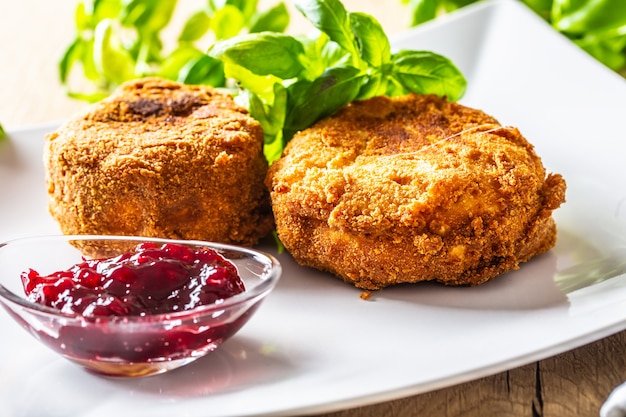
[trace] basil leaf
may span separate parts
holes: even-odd
[[[225,81],[224,72],[213,68],[214,63],[195,46],[210,30],[216,39],[227,38],[238,34],[247,27],[251,30],[283,30],[288,24],[288,11],[283,3],[263,13],[257,12],[258,0],[208,0],[204,8],[191,15],[185,22],[172,51],[167,53],[161,39],[162,31],[171,22],[177,1],[173,0],[79,0],[73,16],[77,35],[59,60],[59,76],[68,94],[72,97],[90,101],[108,92],[124,81],[141,76],[158,75],[171,79],[206,83],[221,87]],[[83,78],[75,83],[81,88],[91,83],[96,92],[74,91],[69,86],[80,72],[72,70],[82,66]],[[243,68],[231,68],[231,73],[244,73]],[[259,77],[249,72],[250,80],[258,81]],[[269,81],[263,80],[262,85],[266,87]]]
[[[246,21],[250,21],[253,17],[257,9],[258,5],[258,0],[229,0],[230,4],[236,5],[243,14]]]
[[[350,61],[350,57],[348,53],[337,44],[334,42],[329,42],[327,36],[319,36],[320,41],[316,42],[318,44],[317,55],[309,55],[310,57],[317,56],[317,59],[322,67],[322,71],[331,66],[346,66]]]
[[[600,31],[594,31],[586,33],[583,37],[574,40],[575,43],[590,54],[595,58],[613,70],[618,71],[626,66],[626,27],[623,28],[611,29]]]
[[[0,123],[0,140],[4,139],[7,135],[4,129]]]
[[[427,21],[431,20],[435,18],[437,14],[437,9],[439,5],[440,1],[438,0],[410,0],[409,4],[412,10],[411,23],[412,26],[415,26]]]
[[[374,66],[379,66],[390,61],[390,46],[389,41],[380,23],[370,15],[363,13],[350,13],[349,18],[351,29],[355,36],[359,47],[361,59]]]
[[[125,0],[121,14],[122,15],[121,22],[126,25],[135,26],[141,32],[157,32],[163,29],[170,21],[177,3],[177,0],[169,0],[165,1],[157,0]]]
[[[198,40],[206,34],[210,28],[211,19],[204,10],[200,10],[195,13],[186,21],[181,33],[178,38],[178,42],[192,42]]]
[[[83,42],[81,62],[84,76],[89,80],[96,82],[101,79],[101,75],[99,72],[94,60],[94,40],[93,38]]]
[[[385,95],[392,97],[399,96],[403,95],[407,93],[407,89],[397,80],[393,77],[389,76],[387,80]]]
[[[555,28],[560,31],[567,34],[582,34],[590,31],[611,29],[626,25],[626,1],[620,0],[555,0],[552,9],[552,23]]]
[[[225,81],[225,77],[222,62],[206,55],[198,57],[195,61],[190,61],[181,69],[177,79],[180,82],[188,84],[199,84],[220,85],[224,85]]]
[[[450,12],[466,6],[470,4],[474,3],[478,0],[443,0],[443,6],[446,12]]]
[[[188,43],[183,43],[161,62],[161,66],[157,74],[162,77],[173,80],[177,80],[182,69],[184,67],[190,62],[195,62],[201,57],[206,55],[206,54]]]
[[[355,99],[366,77],[358,69],[351,67],[335,67],[329,69],[321,76],[314,81],[303,80],[290,85],[287,89],[288,95],[287,108],[289,112],[286,117],[283,133],[285,139],[289,140],[296,132],[308,127],[316,121],[333,113],[341,107]]]
[[[222,60],[227,65],[234,65],[246,68],[256,75],[272,75],[284,79],[296,78],[304,69],[299,57],[304,53],[303,45],[293,37],[278,33],[264,32],[257,34],[246,34],[215,43],[210,47],[207,53],[214,58]]]
[[[163,44],[159,37],[159,32],[142,32],[135,42],[129,49],[128,45],[124,48],[136,63],[136,68],[138,69],[143,67],[145,71],[135,70],[137,76],[143,76],[153,71],[150,64],[162,62],[161,52],[163,48]],[[123,31],[119,33],[122,35]]]
[[[402,87],[400,94],[389,94],[389,84],[392,79],[390,76],[392,65],[388,64],[381,68],[368,71],[363,84],[356,98],[360,100],[366,99],[382,95],[399,95],[405,92]]]
[[[84,1],[80,1],[77,5],[75,9],[74,18],[75,26],[78,32],[91,28],[91,16],[88,11]]]
[[[93,53],[95,66],[99,73],[107,80],[115,84],[119,84],[128,79],[134,77],[134,65],[132,57],[121,47],[121,40],[112,32],[112,19],[104,19],[98,24],[94,33],[94,49]]]
[[[77,62],[79,62],[82,60],[83,52],[83,40],[79,37],[74,40],[74,41],[66,50],[63,55],[59,63],[59,77],[62,83],[66,83],[69,74],[72,66]]]
[[[214,13],[211,19],[211,28],[218,40],[231,38],[239,34],[245,25],[245,18],[242,12],[237,7],[230,5],[226,5]]]
[[[254,118],[262,123],[264,127],[264,132],[271,137],[282,130],[286,116],[287,100],[287,90],[281,83],[274,83],[271,88],[272,90],[272,98],[271,102],[266,101],[249,90],[244,90],[237,96],[237,100],[240,104],[244,104]]]
[[[105,98],[109,95],[107,92],[102,92],[84,93],[73,91],[67,91],[66,94],[71,98],[91,103],[97,102]]]
[[[522,0],[522,2],[532,9],[536,13],[546,20],[549,20],[551,13],[552,5],[554,0]]]
[[[249,26],[249,32],[254,33],[267,31],[278,32],[284,32],[287,28],[290,22],[290,18],[288,10],[284,3],[281,2],[275,6],[261,13],[255,14]]]
[[[77,33],[88,30],[93,30],[101,20],[109,18],[115,18],[122,8],[121,0],[80,0],[77,4],[74,14],[74,21]]]
[[[122,9],[122,0],[84,0],[85,12],[91,19],[91,21],[88,26],[94,30],[96,26],[102,19],[115,18],[119,14]]]
[[[258,3],[256,0],[208,0],[208,8],[211,14],[216,12],[224,8],[229,7],[233,7],[240,11],[246,21],[251,19],[257,7]]]
[[[315,38],[302,38],[299,42],[303,45],[304,51],[304,56],[300,58],[305,70],[301,75],[303,79],[313,80],[320,76],[327,68],[335,66],[345,66],[350,64],[352,60],[351,56],[335,42],[331,42],[325,34],[321,33]]]
[[[98,101],[105,97],[107,94],[98,88],[97,91],[90,93],[80,93],[72,91],[68,84],[71,70],[74,65],[78,64],[82,64],[83,73],[87,79],[94,81],[102,79],[102,77],[95,66],[93,50],[94,52],[94,39],[85,40],[79,37],[75,40],[66,51],[59,63],[59,77],[62,83],[66,88],[66,94],[70,97],[90,102]]]
[[[286,142],[282,136],[282,132],[279,132],[274,135],[270,136],[271,140],[265,142],[263,150],[265,158],[266,158],[269,164],[280,158],[284,149]],[[267,135],[264,137],[268,137]]]
[[[279,83],[275,83],[272,88],[273,96],[272,104],[269,104],[258,96],[248,90],[244,90],[237,98],[238,103],[247,108],[254,119],[258,120],[263,127],[264,135],[264,155],[269,162],[272,162],[280,157],[284,146],[282,131],[285,121],[287,106],[287,90]]]
[[[446,96],[449,100],[454,101],[460,99],[465,91],[467,83],[463,75],[453,63],[447,58],[429,51],[400,51],[392,56],[393,68],[391,74],[402,86],[411,92],[422,94],[435,94],[441,96]]]
[[[294,0],[295,6],[314,26],[327,35],[330,39],[338,44],[347,51],[354,57],[358,57],[358,48],[351,29],[347,11],[339,0]]]
[[[296,6],[320,32],[313,38],[295,37],[267,32],[253,33],[218,42],[209,48],[208,54],[224,62],[225,75],[236,80],[244,90],[237,98],[262,125],[266,138],[264,152],[270,163],[280,156],[284,146],[297,131],[303,130],[322,118],[330,115],[351,101],[385,94],[398,95],[411,91],[446,95],[452,100],[459,99],[465,88],[465,79],[449,60],[433,53],[408,51],[392,55],[388,39],[380,23],[374,17],[361,13],[348,13],[338,0],[296,0]]]

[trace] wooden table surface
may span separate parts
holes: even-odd
[[[600,407],[612,389],[626,379],[626,333],[620,333],[613,336],[562,354],[485,378],[432,392],[389,402],[342,411],[326,415],[336,417],[375,416],[455,416],[526,416],[530,417],[597,416]],[[73,38],[73,12],[76,0],[24,0],[16,1],[0,0],[0,123],[8,130],[30,125],[61,121],[85,107],[85,103],[67,98],[58,80],[57,64],[63,50]],[[399,0],[344,0],[348,10],[369,12],[379,19],[389,34],[408,27],[408,15]],[[289,31],[300,33],[306,22],[300,21],[294,11],[295,19]],[[181,15],[187,7],[194,10],[199,3],[191,0],[180,0]],[[528,333],[529,339],[536,336]]]

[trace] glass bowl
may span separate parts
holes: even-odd
[[[38,340],[64,357],[95,373],[111,376],[135,377],[162,373],[188,364],[212,351],[238,331],[251,317],[264,299],[275,286],[281,274],[281,266],[273,256],[252,249],[208,242],[117,236],[72,236],[66,235],[16,239],[0,244],[0,303],[19,324]],[[26,297],[20,276],[22,272],[33,269],[44,275],[66,270],[85,259],[108,257],[127,251],[142,242],[175,243],[196,247],[209,247],[234,264],[245,286],[245,291],[217,303],[197,307],[189,310],[139,316],[112,316],[90,317],[62,313],[60,310],[29,301]]]

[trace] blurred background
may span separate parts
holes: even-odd
[[[69,97],[59,77],[59,64],[65,52],[77,36],[76,12],[79,2],[88,7],[96,3],[113,2],[117,0],[0,0],[0,124],[7,130],[29,125],[62,121],[87,106],[87,102]],[[534,10],[553,25],[554,29],[560,31],[614,70],[626,76],[626,0],[519,0]],[[347,11],[368,13],[376,18],[390,37],[432,17],[481,0],[342,0]],[[253,0],[178,0],[171,21],[159,34],[164,45],[163,52],[171,50],[189,17],[199,10],[206,9],[207,4],[246,4]],[[292,0],[285,0],[291,22],[285,31],[290,34],[305,34],[312,28],[294,7]],[[280,0],[258,0],[257,10],[263,11],[277,5]],[[149,4],[157,0],[123,0],[124,4],[140,3]],[[207,43],[197,42],[197,47],[204,51],[211,43],[211,39],[206,39]],[[167,0],[161,0],[160,4],[175,4]]]
[[[74,19],[77,0],[22,0],[18,1],[0,0],[0,123],[7,131],[21,126],[61,121],[87,106],[86,102],[69,98],[60,82],[58,68],[61,57],[76,35]],[[410,23],[410,17],[400,0],[344,0],[344,4],[349,11],[362,11],[374,15],[381,23],[389,35],[407,29]],[[164,43],[175,40],[186,19],[205,4],[205,0],[179,0],[171,22],[162,34]],[[287,32],[294,34],[306,33],[312,26],[296,11],[291,2],[287,1],[291,19]],[[259,10],[277,4],[276,0],[259,0]],[[18,82],[14,80],[27,80]]]

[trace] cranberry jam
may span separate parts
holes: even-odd
[[[143,242],[133,250],[111,258],[85,259],[66,270],[43,276],[32,269],[22,273],[22,284],[30,301],[51,307],[67,314],[70,319],[64,320],[49,315],[49,324],[36,329],[23,322],[38,338],[69,359],[99,374],[122,376],[140,376],[163,372],[191,361],[214,349],[240,329],[257,308],[259,298],[228,304],[223,301],[244,291],[244,284],[234,264],[212,249],[201,246],[188,246],[176,243]]]
[[[65,313],[81,315],[85,317],[108,316],[140,316],[190,310],[203,305],[214,304],[244,291],[244,286],[234,265],[210,248],[190,248],[184,245],[168,243],[160,245],[151,242],[139,244],[134,252],[129,252],[112,258],[85,260],[67,270],[43,276],[32,269],[22,274],[24,289],[30,301],[58,309]]]

